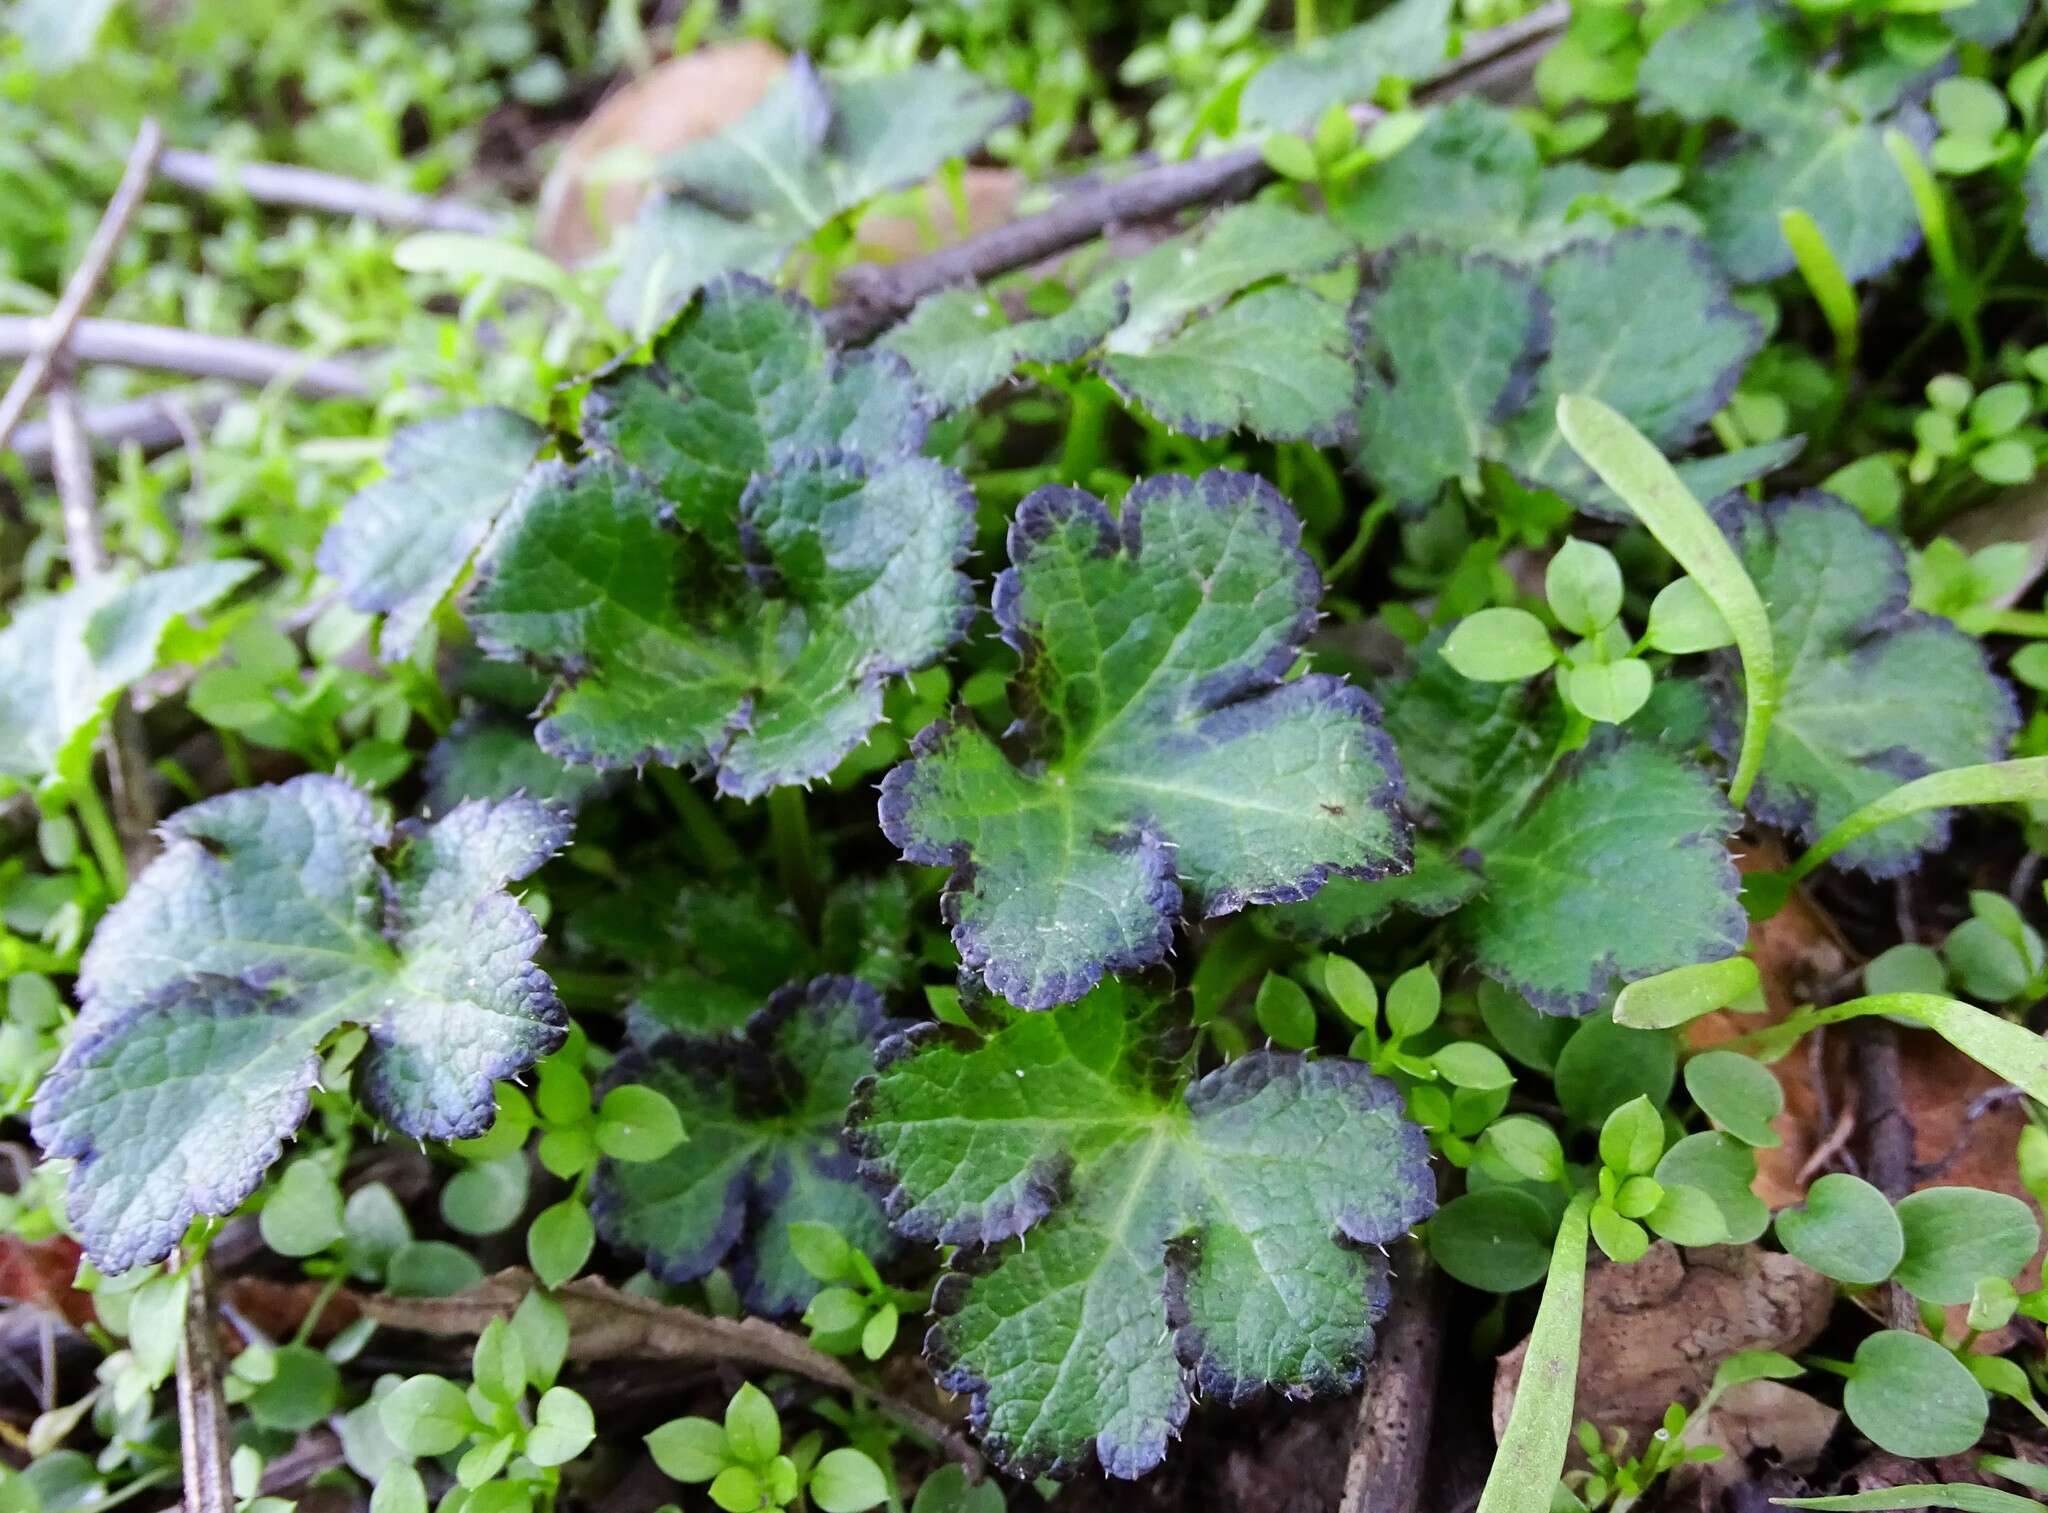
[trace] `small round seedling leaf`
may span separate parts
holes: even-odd
[[[825,1453],[812,1472],[809,1487],[811,1498],[824,1513],[861,1513],[885,1501],[889,1494],[888,1484],[880,1468],[865,1454],[855,1449],[841,1448]]]
[[[1541,1281],[1549,1265],[1553,1227],[1550,1215],[1534,1197],[1510,1187],[1495,1187],[1467,1193],[1446,1204],[1430,1222],[1426,1234],[1430,1254],[1453,1279],[1480,1290],[1501,1293],[1518,1291]]]
[[[461,1445],[478,1424],[462,1391],[448,1379],[430,1375],[416,1375],[401,1383],[379,1401],[379,1416],[386,1435],[402,1450],[416,1458],[443,1455]]]
[[[1555,1131],[1544,1121],[1532,1115],[1515,1115],[1497,1120],[1485,1130],[1479,1141],[1480,1158],[1500,1163],[1502,1177],[1540,1182],[1555,1182],[1563,1176],[1565,1167],[1562,1145]]]
[[[1584,1022],[1556,1060],[1555,1080],[1558,1097],[1567,1115],[1576,1123],[1587,1126],[1599,1125],[1616,1109],[1640,1095],[1661,1106],[1676,1081],[1676,1046],[1668,1032],[1629,1029],[1602,1018]]]
[[[591,1407],[582,1396],[568,1388],[557,1386],[544,1393],[537,1404],[535,1423],[527,1437],[524,1454],[536,1464],[543,1467],[561,1465],[581,1454],[594,1439],[595,1427]]]
[[[1710,1195],[1700,1189],[1681,1184],[1662,1187],[1660,1201],[1645,1217],[1644,1222],[1659,1237],[1678,1245],[1693,1246],[1721,1244],[1726,1241],[1728,1230],[1719,1206]]]
[[[2011,1279],[2030,1261],[2040,1244],[2039,1226],[2027,1204],[2006,1194],[1965,1187],[1935,1187],[1914,1193],[1899,1202],[1896,1213],[1904,1235],[1904,1253],[1894,1273],[1896,1279],[1922,1301],[1947,1305],[1969,1303],[1980,1280],[1989,1277]]]
[[[1255,1014],[1260,1027],[1271,1041],[1287,1049],[1300,1050],[1313,1045],[1316,1038],[1316,1014],[1306,992],[1289,977],[1277,972],[1267,974],[1256,997]]]
[[[322,1164],[308,1158],[288,1164],[258,1218],[264,1243],[281,1255],[300,1257],[318,1254],[343,1237],[343,1200],[338,1186]]]
[[[1844,1406],[1856,1428],[1882,1449],[1896,1455],[1916,1459],[1965,1453],[1975,1445],[1985,1429],[1989,1407],[1984,1389],[1945,1347],[1923,1336],[1888,1329],[1865,1338],[1856,1353],[1853,1372],[1844,1390]]]
[[[1769,1148],[1782,1143],[1771,1123],[1784,1108],[1784,1093],[1774,1074],[1755,1059],[1735,1052],[1711,1051],[1690,1059],[1684,1068],[1685,1087],[1703,1112],[1724,1130],[1752,1147]]]
[[[1456,671],[1477,682],[1508,682],[1524,680],[1547,670],[1557,658],[1549,633],[1540,620],[1528,612],[1511,606],[1485,609],[1463,619],[1443,643],[1442,655]]]
[[[1388,1026],[1394,1034],[1405,1037],[1421,1033],[1436,1021],[1441,1008],[1441,989],[1434,972],[1426,964],[1402,973],[1390,986],[1386,997],[1385,1010]]]
[[[523,1213],[529,1192],[529,1170],[523,1153],[516,1152],[495,1160],[469,1163],[451,1177],[442,1190],[440,1200],[441,1215],[454,1229],[471,1236],[496,1235],[511,1226]]]
[[[1647,1253],[1650,1242],[1648,1234],[1642,1226],[1608,1206],[1598,1205],[1593,1208],[1590,1215],[1591,1232],[1595,1241],[1610,1260],[1623,1264],[1630,1264],[1641,1259]]]
[[[1756,1162],[1751,1148],[1720,1132],[1700,1132],[1681,1139],[1664,1154],[1654,1174],[1659,1184],[1668,1190],[1679,1185],[1696,1188],[1706,1193],[1721,1211],[1727,1234],[1725,1243],[1746,1244],[1760,1236],[1769,1225],[1770,1209],[1751,1191],[1756,1175]]]
[[[771,1400],[752,1383],[744,1383],[729,1402],[724,1415],[724,1429],[726,1446],[732,1457],[747,1465],[764,1466],[781,1451],[781,1430],[778,1416]]]
[[[1847,1173],[1830,1173],[1819,1178],[1809,1189],[1804,1207],[1781,1210],[1775,1221],[1779,1240],[1791,1254],[1833,1280],[1869,1286],[1889,1278],[1905,1252],[1905,1238],[1900,1219],[1882,1193],[1865,1180]]]
[[[1379,1000],[1377,990],[1371,978],[1364,970],[1347,957],[1331,955],[1321,959],[1321,979],[1324,992],[1347,1019],[1357,1026],[1369,1028],[1378,1024]]]
[[[1548,604],[1562,627],[1581,637],[1594,637],[1618,616],[1624,591],[1620,566],[1610,551],[1598,545],[1572,537],[1552,556],[1545,573],[1545,591]]]
[[[534,1220],[528,1231],[528,1255],[535,1272],[546,1287],[558,1287],[579,1273],[590,1256],[595,1235],[589,1210],[582,1200],[573,1196],[544,1209]]]
[[[680,1482],[694,1484],[712,1481],[729,1461],[725,1432],[717,1422],[701,1417],[687,1417],[670,1421],[644,1436],[650,1454],[663,1473]]]
[[[1622,1177],[1654,1170],[1663,1149],[1664,1135],[1661,1116],[1647,1097],[1639,1096],[1614,1111],[1603,1123],[1598,1143],[1602,1163]]]
[[[1431,1054],[1430,1063],[1444,1081],[1458,1088],[1486,1091],[1513,1087],[1514,1074],[1500,1056],[1489,1048],[1472,1041],[1453,1041]]]
[[[1572,706],[1589,719],[1599,723],[1619,724],[1633,717],[1649,699],[1653,686],[1653,677],[1647,664],[1638,658],[1623,658],[1612,662],[1587,662],[1570,668],[1563,676],[1564,690]]]
[[[1696,580],[1686,575],[1665,586],[1652,601],[1647,628],[1648,644],[1655,650],[1675,655],[1709,652],[1732,644],[1733,636],[1718,608]]]
[[[1864,969],[1865,992],[1872,995],[1903,993],[1944,994],[1947,989],[1947,971],[1939,954],[1929,947],[1915,943],[1902,943],[1886,950],[1870,961]]]
[[[669,1153],[686,1138],[681,1118],[673,1102],[654,1089],[634,1083],[611,1088],[600,1103],[595,1140],[601,1152],[618,1160],[643,1162],[657,1160]]]

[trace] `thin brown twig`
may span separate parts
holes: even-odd
[[[1276,176],[1255,145],[1143,169],[1116,180],[1072,192],[1041,213],[1019,219],[943,249],[893,265],[864,265],[850,270],[841,278],[839,297],[824,316],[828,332],[839,344],[852,345],[872,338],[930,294],[954,286],[980,283],[1094,240],[1116,226],[1149,220],[1194,206],[1244,199]],[[1505,26],[1471,34],[1455,67],[1417,94],[1423,98],[1439,97],[1469,88],[1475,77],[1491,77],[1510,59],[1532,57],[1547,48],[1570,16],[1565,0],[1555,0]],[[1367,126],[1386,114],[1376,106],[1358,105],[1350,111],[1354,121]]]
[[[163,152],[158,173],[166,181],[204,193],[226,197],[245,196],[256,203],[362,217],[392,226],[488,235],[505,228],[508,219],[460,200],[419,195],[305,167],[259,161],[228,162],[199,151],[171,148]]]
[[[1898,1031],[1890,1022],[1874,1018],[1855,1021],[1849,1025],[1852,1066],[1858,1089],[1865,1178],[1895,1204],[1913,1188],[1915,1132],[1905,1102]],[[1885,1284],[1885,1312],[1890,1326],[1911,1331],[1917,1326],[1918,1308],[1909,1294],[1895,1282]]]
[[[1436,1384],[1443,1343],[1445,1294],[1442,1276],[1421,1245],[1410,1238],[1397,1250],[1388,1311],[1381,1324],[1375,1364],[1355,1416],[1353,1445],[1346,1470],[1340,1513],[1416,1513],[1421,1497],[1423,1468],[1430,1444]]]
[[[4,449],[26,411],[50,377],[57,359],[63,354],[76,323],[97,290],[137,208],[146,193],[164,144],[161,129],[153,119],[143,120],[115,191],[48,321],[40,322],[36,344],[25,353],[23,364],[0,400],[0,451]]]
[[[345,358],[315,358],[297,350],[256,340],[111,319],[78,319],[69,332],[65,348],[78,363],[104,363],[261,385],[279,382],[299,392],[322,396],[365,398],[373,391],[369,380],[353,360]],[[27,355],[30,359],[48,337],[49,322],[26,317],[0,317],[0,357]]]
[[[182,1345],[177,1360],[177,1399],[185,1494],[184,1513],[233,1513],[236,1505],[230,1461],[232,1442],[223,1387],[223,1370],[211,1293],[211,1268],[204,1253],[190,1265]]]

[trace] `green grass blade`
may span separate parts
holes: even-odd
[[[1799,271],[1822,312],[1833,334],[1841,367],[1846,370],[1854,365],[1859,339],[1858,307],[1853,289],[1818,224],[1808,212],[1794,207],[1781,212],[1781,233],[1790,248]]]
[[[1720,1049],[1740,1051],[1772,1061],[1790,1049],[1804,1034],[1819,1027],[1869,1015],[1884,1014],[1911,1020],[1937,1033],[1967,1055],[2038,1102],[2048,1103],[2048,1040],[2021,1025],[1967,1003],[1939,995],[1900,993],[1868,996],[1827,1008],[1803,1010],[1778,1024],[1725,1043]]]
[[[1560,1223],[1538,1313],[1530,1336],[1511,1412],[1476,1513],[1548,1513],[1565,1461],[1573,1425],[1584,1300],[1590,1192],[1574,1197]]]
[[[1884,825],[1929,810],[1976,804],[2048,800],[2048,758],[2030,758],[1951,769],[1908,782],[1857,810],[1816,842],[1787,870],[1786,877],[1796,883],[1836,853]]]
[[[1745,802],[1760,767],[1779,688],[1773,636],[1766,608],[1733,546],[1663,456],[1625,417],[1595,398],[1569,394],[1559,400],[1557,415],[1560,431],[1579,456],[1629,506],[1657,540],[1710,597],[1733,634],[1743,664],[1746,690],[1745,727],[1729,798],[1739,807]]]
[[[1674,1028],[1730,1004],[1757,989],[1760,979],[1755,961],[1739,955],[1720,961],[1681,967],[1624,985],[1615,1002],[1613,1016],[1616,1023],[1630,1028],[1651,1029]]]
[[[1962,1513],[2039,1513],[2042,1504],[2028,1498],[1991,1488],[1964,1484],[1928,1484],[1903,1486],[1844,1495],[1809,1498],[1773,1498],[1775,1506],[1823,1510],[1895,1510],[1932,1509],[1958,1510]]]

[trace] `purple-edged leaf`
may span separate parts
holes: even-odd
[[[925,1343],[948,1391],[973,1393],[973,1420],[994,1454],[1015,1474],[1070,1473],[1094,1459],[1113,1476],[1137,1476],[1159,1464],[1196,1391],[1233,1402],[1267,1389],[1298,1397],[1357,1386],[1384,1301],[1384,1263],[1376,1250],[1437,1208],[1425,1137],[1402,1116],[1401,1094],[1352,1060],[1254,1052],[1184,1088],[1178,1059],[1162,1041],[1158,1007],[1109,982],[1081,1002],[1047,1013],[1011,1013],[986,1039],[931,1026],[892,1042],[852,1111],[852,1135],[903,1234],[966,1246],[933,1303],[940,1317]]]
[[[1015,1474],[1070,1473],[1094,1460],[1115,1477],[1137,1477],[1162,1460],[1197,1391],[1233,1403],[1267,1389],[1297,1398],[1355,1387],[1373,1348],[1373,1326],[1385,1304],[1385,1266],[1377,1250],[1435,1209],[1425,1137],[1404,1118],[1398,1090],[1353,1061],[1254,1052],[1188,1085],[1159,1033],[1158,1008],[1110,982],[1081,1002],[1046,1014],[1011,1014],[986,1039],[930,1026],[889,1044],[850,1121],[868,1176],[884,1186],[899,1229],[913,1236],[992,1248],[963,1251],[937,1291],[927,1348],[947,1389],[973,1394],[972,1420],[998,1459]]]
[[[1575,243],[1543,262],[1538,273],[1550,320],[1550,346],[1522,408],[1505,425],[1498,460],[1528,485],[1553,491],[1583,509],[1600,505],[1605,491],[1556,428],[1557,400],[1568,394],[1601,397],[1667,453],[1683,450],[1727,400],[1764,337],[1760,322],[1732,302],[1729,287],[1698,239],[1676,230],[1640,229],[1620,233],[1610,240]]]
[[[389,476],[355,494],[321,542],[317,566],[339,582],[344,599],[358,611],[386,616],[377,642],[380,658],[397,661],[409,655],[438,607],[447,599],[536,457],[545,433],[525,417],[501,408],[485,407],[407,427],[393,436],[388,455]]]
[[[309,775],[282,785],[233,793],[184,809],[164,826],[166,849],[98,927],[79,976],[82,1011],[71,1042],[37,1096],[34,1131],[50,1156],[75,1158],[66,1209],[96,1265],[111,1273],[164,1256],[196,1215],[225,1215],[252,1192],[305,1115],[326,1040],[345,1026],[366,1028],[370,1041],[356,1063],[357,1095],[373,1114],[409,1137],[449,1139],[479,1135],[495,1115],[494,1081],[525,1069],[560,1045],[567,1022],[547,977],[532,964],[540,928],[505,886],[533,871],[568,839],[568,822],[537,802],[465,803],[435,822],[392,825],[369,798],[336,778]]]
[[[910,861],[955,866],[945,906],[965,963],[1013,1003],[1037,1009],[1080,997],[1105,974],[1163,960],[1183,909],[1201,916],[1309,896],[1331,875],[1384,876],[1408,867],[1397,764],[1367,695],[1325,675],[1282,682],[1314,620],[1321,582],[1298,544],[1299,522],[1269,485],[1241,474],[1147,479],[1130,492],[1119,520],[1080,490],[1044,489],[1023,502],[1010,533],[1011,566],[998,577],[993,602],[1004,636],[1022,657],[1014,700],[1027,714],[1021,757],[964,718],[927,729],[883,785],[882,828]]]
[[[1708,775],[1676,753],[1649,741],[1617,743],[1556,765],[1558,717],[1555,701],[1527,685],[1475,682],[1455,673],[1433,642],[1420,650],[1413,671],[1382,688],[1386,727],[1396,743],[1408,781],[1407,806],[1416,826],[1416,869],[1406,877],[1377,882],[1334,880],[1310,901],[1269,911],[1275,934],[1336,941],[1376,927],[1397,910],[1450,919],[1449,930],[1486,972],[1550,1013],[1587,1013],[1616,982],[1733,954],[1745,939],[1737,876],[1724,844],[1737,819]]]
[[[1453,929],[1480,969],[1548,1013],[1585,1014],[1619,984],[1676,968],[1725,958],[1741,950],[1748,936],[1737,874],[1726,844],[1738,821],[1714,780],[1704,771],[1661,747],[1637,741],[1584,753],[1568,761],[1513,826],[1478,839],[1483,887],[1457,914]]]
[[[602,1162],[592,1185],[591,1207],[599,1232],[611,1246],[643,1256],[648,1270],[669,1284],[693,1281],[721,1264],[731,1266],[750,1312],[780,1316],[800,1311],[822,1285],[797,1262],[787,1231],[793,1222],[827,1222],[874,1260],[886,1259],[895,1244],[879,1203],[860,1181],[840,1131],[855,1082],[872,1070],[876,1044],[901,1026],[884,1018],[879,994],[852,978],[821,977],[779,990],[736,1039],[672,1036],[620,1056],[607,1084],[639,1083],[666,1095],[680,1113],[689,1137],[667,1155],[651,1162]]]
[[[563,759],[607,768],[689,764],[715,770],[721,791],[747,797],[828,774],[879,722],[885,679],[933,662],[961,633],[970,593],[958,566],[972,543],[973,498],[960,475],[919,454],[933,405],[894,356],[834,357],[811,308],[750,281],[730,280],[705,291],[656,343],[650,363],[613,370],[596,385],[585,417],[594,455],[573,467],[547,463],[533,472],[494,535],[469,612],[480,641],[496,655],[526,657],[561,678],[536,735],[544,749]]]
[[[1910,609],[1906,564],[1895,541],[1831,495],[1805,494],[1780,501],[1741,517],[1738,545],[1773,622],[1782,688],[1749,809],[1758,817],[1811,843],[1868,801],[1913,778],[2003,757],[2018,718],[2011,688],[1991,670],[1979,643],[1944,619]],[[1947,812],[1933,811],[1882,827],[1836,854],[1831,863],[1885,878],[1903,873],[1947,840]]]

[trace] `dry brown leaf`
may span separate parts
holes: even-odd
[[[617,148],[637,149],[656,159],[691,142],[712,135],[747,113],[786,66],[786,55],[762,41],[746,40],[704,47],[666,61],[609,96],[592,115],[570,133],[540,192],[537,214],[538,247],[562,263],[572,264],[605,249],[615,228],[630,220],[650,185],[643,179],[609,183],[600,190],[595,225],[591,213],[588,176],[594,163]]]
[[[1842,1418],[1840,1411],[1780,1381],[1754,1380],[1729,1388],[1706,1415],[1688,1427],[1686,1439],[1695,1444],[1720,1446],[1725,1453],[1720,1460],[1690,1464],[1673,1476],[1675,1486],[1702,1484],[1715,1494],[1750,1476],[1748,1458],[1760,1454],[1796,1473],[1813,1468]]]
[[[83,1251],[75,1241],[60,1235],[36,1242],[25,1241],[16,1236],[0,1235],[0,1299],[43,1307],[61,1315],[70,1323],[83,1329],[97,1320],[93,1297],[73,1286]]]
[[[1638,1448],[1659,1428],[1666,1409],[1675,1401],[1692,1406],[1703,1397],[1720,1362],[1741,1349],[1768,1349],[1796,1355],[1823,1329],[1836,1299],[1833,1284],[1795,1258],[1745,1245],[1681,1249],[1661,1240],[1633,1265],[1597,1264],[1588,1273],[1575,1416],[1605,1429],[1622,1428]],[[1527,1347],[1526,1340],[1498,1359],[1494,1388],[1493,1419],[1496,1437],[1504,1430]]]

